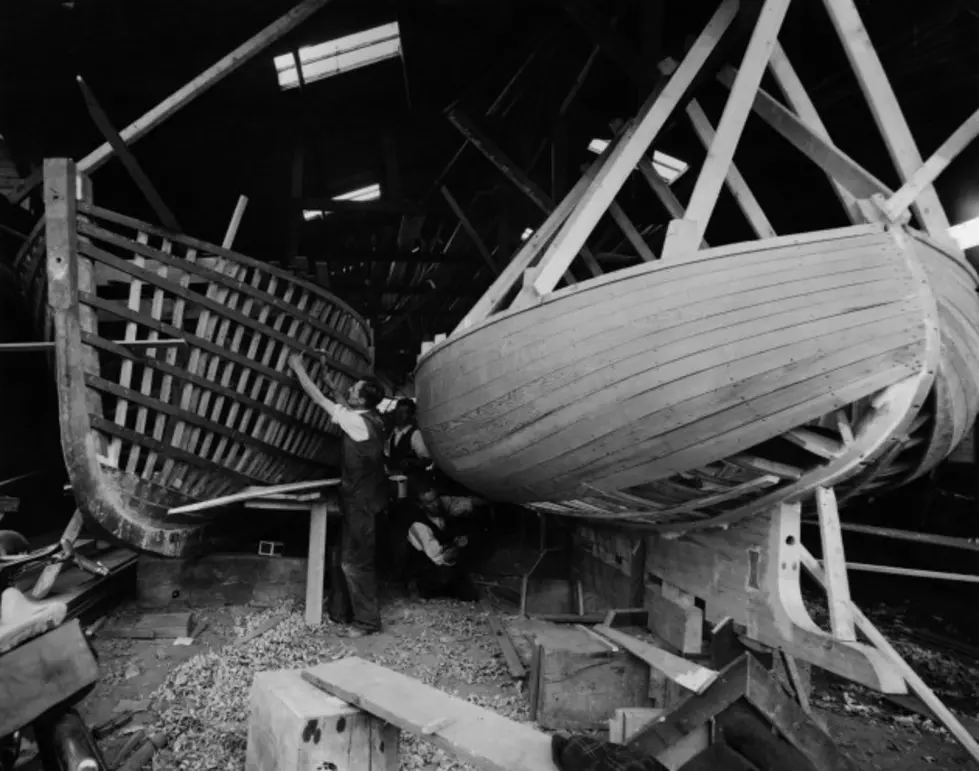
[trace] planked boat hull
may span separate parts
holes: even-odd
[[[421,359],[415,374],[420,426],[436,462],[458,481],[488,497],[593,518],[609,516],[655,527],[694,527],[731,521],[825,484],[849,485],[852,494],[898,484],[925,473],[952,450],[977,415],[976,376],[979,372],[979,309],[975,296],[975,274],[962,260],[916,233],[872,224],[709,249],[688,260],[649,263],[557,291],[529,309],[502,312],[438,344]]]
[[[339,462],[339,432],[298,386],[287,365],[291,354],[326,350],[325,369],[343,387],[373,372],[371,331],[363,318],[328,292],[269,265],[212,244],[161,229],[75,199],[76,178],[70,161],[45,161],[45,214],[15,265],[48,338],[53,341],[62,448],[77,507],[109,535],[130,546],[166,556],[184,556],[203,550],[215,537],[236,527],[220,508],[184,515],[169,514],[172,508],[233,493],[253,485],[271,485],[329,476]],[[318,361],[310,369],[313,378],[322,375]]]

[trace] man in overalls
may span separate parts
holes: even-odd
[[[351,386],[345,399],[331,379],[326,378],[327,396],[322,393],[303,368],[301,358],[296,356],[289,361],[303,388],[313,401],[326,411],[343,432],[340,497],[343,516],[341,539],[341,571],[331,570],[329,614],[335,623],[351,623],[344,636],[358,637],[380,631],[381,625],[376,568],[377,520],[387,506],[389,495],[384,453],[385,429],[376,408],[384,396],[381,386],[373,380],[359,380]]]

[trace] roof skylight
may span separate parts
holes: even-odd
[[[298,66],[301,66],[303,83],[307,84],[399,56],[402,52],[398,22],[393,22],[316,45],[299,48],[298,55],[289,53],[274,57],[274,62],[280,87],[284,89],[297,88],[300,84]]]
[[[654,150],[652,160],[653,166],[663,179],[670,185],[689,169],[688,164],[667,154]],[[609,140],[596,138],[588,144],[588,150],[596,154],[601,154],[609,144]]]
[[[525,241],[529,239],[533,233],[533,229],[528,227],[522,233],[520,237],[521,241]]]
[[[331,200],[349,202],[366,202],[380,199],[381,195],[380,183],[374,183],[333,197]],[[329,211],[319,210],[303,210],[303,216],[305,221],[310,221],[316,219],[320,219],[330,213]]]

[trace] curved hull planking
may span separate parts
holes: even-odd
[[[55,345],[55,363],[63,453],[78,508],[108,534],[133,547],[168,556],[183,556],[202,549],[221,529],[235,528],[218,508],[180,516],[168,513],[172,508],[237,492],[247,487],[323,478],[338,461],[340,435],[323,411],[311,403],[287,367],[291,354],[324,349],[327,371],[344,387],[373,370],[370,329],[358,314],[330,294],[266,263],[75,200],[72,164],[49,160],[45,166],[45,220],[17,262],[22,282],[29,286]],[[314,378],[322,374],[318,361],[309,369]]]
[[[775,501],[799,497],[816,485],[836,484],[891,463],[913,431],[923,430],[919,419],[937,372],[952,366],[940,361],[939,321],[942,312],[930,288],[931,274],[918,242],[903,231],[868,225],[704,250],[694,260],[647,264],[557,291],[532,308],[496,315],[433,348],[420,362],[415,376],[421,428],[437,462],[460,482],[494,499],[561,508],[563,513],[599,518],[610,516],[656,526],[703,525],[744,517]],[[965,400],[957,414],[943,420],[966,426],[976,406]],[[936,258],[933,270],[942,275],[948,268]]]

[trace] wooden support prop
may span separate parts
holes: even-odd
[[[447,187],[443,185],[440,189],[442,194],[450,208],[458,219],[463,229],[486,264],[495,275],[499,276],[501,272],[499,267],[494,260],[487,247],[458,203]]]
[[[826,582],[831,627],[834,637],[839,640],[854,641],[856,637],[852,614],[846,563],[835,493],[832,488],[818,487],[815,492],[820,528],[822,550],[826,561]]]
[[[886,638],[856,606],[851,604],[851,610],[856,626],[874,646],[889,658],[904,678],[910,688],[959,742],[974,761],[979,762],[979,744],[976,740],[906,662]],[[815,557],[804,547],[799,546],[799,554],[802,565],[821,586],[827,587],[827,578]]]
[[[272,496],[295,493],[338,486],[341,480],[334,478],[329,479],[310,480],[279,485],[256,487],[250,487],[237,493],[170,509],[167,514],[180,514],[193,513],[236,503]]]
[[[30,593],[30,597],[35,600],[41,600],[49,594],[65,563],[60,560],[44,567],[36,581]],[[84,519],[80,510],[76,509],[64,531],[59,542],[63,550],[72,549],[82,530]]]
[[[769,238],[777,235],[771,224],[744,178],[733,161],[733,155],[725,180],[730,191],[758,238]],[[687,106],[686,113],[698,137],[706,149],[710,151],[716,136],[714,129],[698,101],[694,98]]]
[[[912,542],[941,546],[979,552],[979,540],[937,535],[897,529],[843,522],[840,527],[844,531],[853,532]],[[818,520],[802,520],[802,524],[818,525]]]
[[[853,0],[823,0],[876,123],[902,180],[907,183],[923,165],[921,157],[893,90],[861,19]],[[935,238],[946,241],[949,222],[936,192],[930,184],[926,184],[914,195],[912,206],[926,231]]]
[[[308,626],[317,627],[322,623],[324,587],[326,563],[328,528],[328,510],[329,504],[325,501],[317,501],[310,507],[310,515],[305,612],[305,622]]]
[[[124,141],[114,127],[89,87],[80,75],[76,77],[91,118],[112,149],[119,157],[126,170],[147,201],[162,225],[172,231],[178,232],[182,230],[176,218],[165,203]]]
[[[760,87],[755,94],[752,108],[755,113],[811,160],[833,179],[837,181],[857,199],[870,198],[879,193],[889,198],[891,190],[851,158],[836,147],[830,140],[814,130]],[[727,88],[733,87],[738,70],[725,65],[718,74],[717,80]]]
[[[173,338],[171,339],[145,340],[119,340],[111,341],[112,344],[131,349],[139,350],[146,349],[183,347],[187,344],[185,338]],[[0,343],[0,353],[36,352],[49,350],[55,348],[55,343],[50,341],[40,341],[38,342],[8,343]]]
[[[677,656],[663,649],[642,641],[619,630],[601,625],[595,627],[595,631],[617,644],[682,687],[694,693],[701,693],[719,676],[717,672]]]
[[[893,221],[897,221],[916,199],[979,134],[979,109],[953,133],[886,203],[884,213]]]
[[[685,218],[695,223],[695,227],[684,231],[672,231],[664,244],[663,259],[675,259],[682,255],[686,257],[696,252],[707,226],[731,164],[752,104],[751,98],[758,90],[781,26],[791,0],[766,0],[750,40],[739,72],[726,104],[715,136],[687,207]]]
[[[521,281],[525,272],[559,228],[584,193],[597,166],[596,160],[590,172],[585,174],[554,211],[520,248],[503,270],[499,276],[459,323],[452,334],[457,334],[463,330],[484,320],[496,310],[517,283]]]
[[[301,677],[312,685],[388,722],[402,730],[424,738],[436,746],[485,771],[554,771],[550,736],[524,723],[517,723],[489,710],[448,695],[409,677],[356,657],[348,657],[303,672]],[[423,729],[448,717],[455,718],[454,722],[428,736],[423,734]]]
[[[564,271],[581,248],[601,217],[607,210],[629,175],[642,158],[681,100],[736,15],[738,6],[736,0],[724,0],[662,91],[650,98],[640,111],[637,121],[624,132],[620,142],[599,171],[583,197],[542,257],[540,263],[540,271],[533,285],[536,292],[541,296],[551,291]]]
[[[802,122],[817,136],[831,144],[830,136],[805,88],[780,44],[776,43],[770,58],[769,66],[773,75],[793,110],[797,113]],[[864,219],[853,195],[831,175],[826,175],[852,224],[862,223]]]
[[[979,583],[979,576],[975,575],[918,569],[863,563],[856,563],[848,562],[845,567],[849,570],[859,572],[869,572],[882,574],[938,580],[944,580],[968,583]],[[824,560],[820,560],[820,564],[824,566]]]
[[[237,201],[233,214],[222,242],[222,247],[230,250],[232,247],[241,223],[245,209],[248,203],[248,198],[244,195],[240,195]]]
[[[459,109],[453,109],[447,117],[468,140],[545,214],[549,214],[556,208],[552,200],[505,154],[466,116]],[[571,258],[580,253],[585,264],[594,277],[602,274],[602,270],[591,252],[583,243]]]

